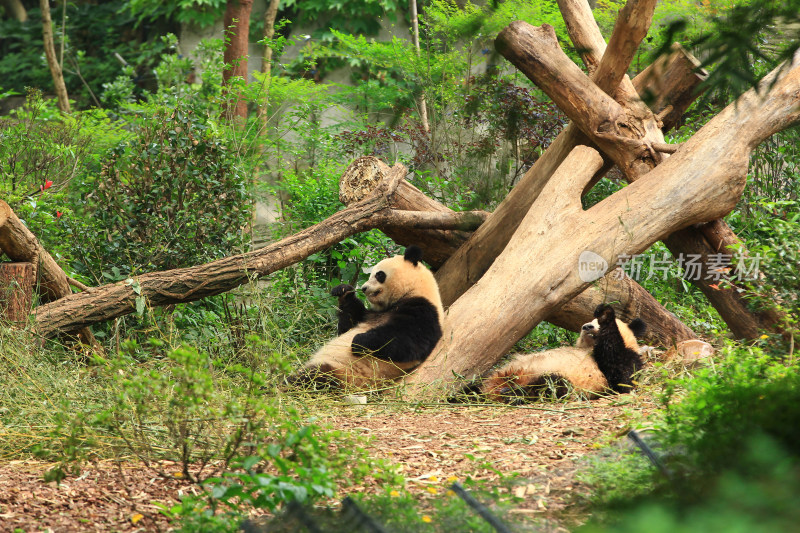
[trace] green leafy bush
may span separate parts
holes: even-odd
[[[249,337],[247,351],[251,356],[246,364],[226,363],[186,346],[169,351],[166,359],[139,366],[126,356],[112,362],[107,369],[111,388],[117,391],[114,403],[98,419],[121,438],[123,452],[134,454],[163,475],[171,475],[158,466],[161,459],[176,460],[181,466],[181,476],[198,484],[204,490],[200,496],[185,496],[179,504],[163,510],[168,516],[179,519],[185,532],[211,527],[223,531],[237,524],[254,509],[273,511],[289,502],[308,503],[335,495],[339,485],[358,482],[367,474],[381,478],[384,474],[380,465],[369,460],[358,441],[344,434],[323,429],[277,397],[273,380],[255,369],[266,369],[277,375],[287,371],[287,363],[265,343],[254,337]],[[137,351],[137,346],[128,344],[127,352]]]
[[[743,210],[729,217],[741,228],[741,233],[745,238],[745,242],[737,247],[737,256],[733,259],[736,265],[741,258],[745,267],[753,269],[753,273],[741,284],[745,290],[744,296],[755,309],[774,309],[779,311],[783,317],[780,325],[791,341],[800,335],[800,250],[798,246],[798,235],[800,235],[800,203],[795,200],[770,201],[762,200],[751,204],[747,213]]]
[[[633,531],[637,527],[655,531],[700,531],[699,524],[705,523],[707,529],[725,531],[737,521],[746,524],[765,523],[775,527],[764,531],[782,531],[776,524],[789,524],[798,518],[793,506],[787,506],[800,482],[800,370],[793,359],[775,358],[764,353],[763,346],[729,346],[711,366],[696,371],[694,376],[668,382],[662,400],[664,408],[663,417],[647,440],[662,458],[669,476],[664,476],[635,457],[636,451],[613,453],[611,461],[597,461],[587,474],[599,507],[596,517],[610,519],[611,526],[592,525],[587,531]]]
[[[90,184],[94,189],[88,196],[93,224],[100,238],[93,250],[84,250],[84,265],[97,265],[104,270],[114,264],[124,272],[135,270],[167,269],[202,263],[234,252],[243,245],[243,228],[250,216],[247,180],[240,165],[240,159],[228,140],[220,134],[214,120],[198,104],[178,98],[170,100],[174,107],[161,106],[148,110],[152,115],[137,125],[133,137],[111,150],[98,178]]]

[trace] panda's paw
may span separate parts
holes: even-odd
[[[614,309],[609,305],[605,304],[601,304],[595,309],[594,316],[598,321],[601,328],[614,322],[616,318]]]
[[[340,299],[341,299],[349,294],[355,294],[355,288],[348,284],[341,284],[331,289],[330,294]]]

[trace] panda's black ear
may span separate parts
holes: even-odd
[[[646,331],[647,327],[644,321],[640,318],[636,318],[629,323],[628,326],[635,337],[641,339]]]
[[[608,304],[601,304],[596,307],[593,315],[598,321],[601,327],[604,325],[606,325],[615,320],[616,317],[614,309]]]
[[[404,260],[411,262],[415,267],[422,258],[422,251],[417,245],[411,245],[406,248],[404,255]]]

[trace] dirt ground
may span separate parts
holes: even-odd
[[[493,483],[504,482],[520,503],[513,512],[547,524],[548,531],[562,531],[573,494],[585,489],[575,479],[576,461],[624,433],[632,421],[647,415],[654,407],[645,396],[627,395],[593,402],[554,403],[517,407],[439,405],[414,409],[385,403],[346,406],[332,410],[325,421],[336,428],[372,437],[370,448],[373,455],[398,464],[411,492],[444,492],[454,478],[462,482],[468,477]],[[159,513],[158,503],[172,506],[180,495],[195,489],[179,477],[179,466],[165,468],[177,476],[169,480],[133,463],[120,466],[108,462],[86,466],[79,476],[68,478],[59,485],[43,482],[42,475],[51,465],[26,461],[12,461],[0,464],[0,531],[107,532],[167,531],[170,523]],[[382,487],[360,486],[352,491],[380,492]]]

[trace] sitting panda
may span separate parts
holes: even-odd
[[[395,380],[422,363],[429,355],[442,336],[442,321],[444,313],[437,283],[433,275],[421,262],[422,251],[412,244],[404,253],[381,261],[372,268],[369,279],[361,288],[370,304],[368,311],[351,286],[345,284],[332,288],[331,295],[338,297],[338,337],[330,341],[315,353],[300,371],[288,380],[294,384],[313,382],[350,388],[363,389],[380,386],[382,382]]]
[[[557,397],[564,397],[569,391],[566,381],[574,388],[594,397],[607,390],[619,393],[629,392],[634,385],[632,377],[643,365],[637,339],[645,333],[646,325],[639,317],[627,324],[616,318],[613,308],[607,305],[601,305],[596,308],[593,321],[584,325],[575,347],[564,347],[531,354],[518,354],[500,368],[495,370],[482,381],[481,390],[486,397],[495,401],[518,403],[537,399],[552,392]]]

